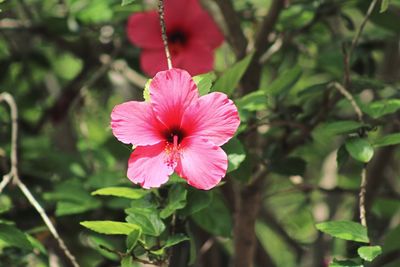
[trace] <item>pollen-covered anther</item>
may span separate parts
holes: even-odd
[[[168,166],[175,167],[177,161],[179,160],[181,152],[180,151],[181,147],[179,143],[178,145],[178,136],[176,135],[174,135],[172,139],[173,139],[173,143],[167,142],[169,141],[166,142],[165,151],[167,156],[165,162],[167,165]]]

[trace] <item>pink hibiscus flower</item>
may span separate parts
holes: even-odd
[[[165,21],[169,47],[173,66],[186,70],[192,75],[208,72],[213,69],[214,61],[214,49],[221,45],[224,39],[217,26],[207,12],[202,9],[197,0],[165,0]],[[141,68],[148,75],[153,76],[158,72],[167,69],[167,62],[165,56],[161,33],[159,18],[157,11],[150,11],[134,14],[129,18],[127,26],[127,34],[130,41],[142,49],[140,57]]]
[[[240,123],[237,109],[233,102],[223,93],[214,92],[200,97],[196,85],[188,72],[177,68],[157,73],[150,85],[150,103],[133,101],[127,102],[116,106],[111,113],[111,126],[114,136],[121,142],[137,146],[131,155],[128,164],[127,176],[133,183],[137,183],[146,188],[158,187],[167,182],[169,177],[174,171],[191,185],[197,188],[207,190],[216,186],[225,175],[228,163],[227,156],[220,146],[227,142],[235,133]]]

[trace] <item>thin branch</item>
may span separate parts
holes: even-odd
[[[259,64],[265,64],[274,54],[280,50],[283,44],[283,37],[279,37],[270,47],[260,58],[259,60]]]
[[[268,48],[268,46],[269,42],[268,37],[273,30],[281,12],[285,6],[285,1],[279,0],[274,0],[271,5],[268,13],[265,17],[263,21],[260,29],[257,35],[255,43],[255,50],[258,55],[262,55]]]
[[[55,122],[62,120],[68,113],[70,109],[82,96],[87,90],[98,82],[106,73],[112,65],[119,52],[121,47],[120,42],[117,40],[114,42],[115,48],[110,56],[98,57],[101,64],[93,73],[91,69],[88,62],[85,62],[81,72],[64,88],[63,87],[62,93],[52,106],[45,111],[35,127],[34,131],[37,132],[41,129],[48,120]]]
[[[378,1],[379,0],[372,0],[369,6],[366,14],[363,21],[362,22],[352,41],[352,43],[349,52],[349,58],[350,58],[353,51],[357,44],[365,26],[376,5]]]
[[[351,87],[350,86],[350,63],[352,54],[354,50],[357,45],[364,28],[378,1],[379,0],[372,0],[369,6],[366,14],[352,41],[350,48],[347,50],[346,46],[344,44],[342,48],[344,56],[343,58],[344,64],[344,86],[347,88]]]
[[[145,77],[129,67],[125,61],[121,60],[116,60],[112,65],[112,69],[118,72],[122,75],[132,84],[139,88],[144,88],[148,78]]]
[[[18,116],[18,112],[16,104],[13,98],[10,94],[6,93],[2,93],[1,95],[0,93],[0,103],[3,101],[7,103],[10,108],[11,112],[12,133],[11,134],[11,168],[9,172],[9,173],[4,176],[2,181],[0,184],[0,194],[2,191],[12,179],[13,177],[18,176],[17,155],[17,148],[18,126],[17,122]]]
[[[16,177],[15,175],[14,180],[17,185],[21,190],[30,203],[31,203],[39,214],[49,230],[55,239],[57,240],[60,247],[66,256],[74,267],[78,267],[80,266],[77,262],[75,257],[69,250],[65,244],[63,240],[59,235],[55,227],[40,204],[38,202],[26,186],[20,179],[17,175]]]
[[[364,164],[364,165],[361,172],[361,180],[359,196],[359,212],[361,224],[367,228],[366,213],[365,202],[367,183],[367,173],[366,175],[367,164]],[[329,86],[333,87],[339,91],[342,95],[348,99],[357,115],[358,119],[359,122],[364,123],[363,119],[363,115],[361,110],[351,94],[340,84],[336,82],[334,82]],[[361,134],[360,132],[360,137],[364,137],[367,133],[363,132]]]
[[[262,65],[258,62],[260,57],[268,50],[270,43],[269,36],[273,31],[276,23],[281,13],[285,6],[285,1],[281,0],[273,0],[267,15],[264,18],[261,24],[260,29],[256,35],[254,47],[254,54],[251,61],[249,66],[246,71],[241,83],[243,87],[240,93],[242,96],[258,89],[259,87],[261,72]]]
[[[364,122],[363,119],[363,115],[361,109],[349,91],[340,84],[336,82],[334,82],[329,86],[338,90],[351,104],[357,116],[358,120],[362,123]]]
[[[362,170],[361,175],[361,182],[359,196],[359,206],[360,220],[362,225],[366,227],[367,227],[366,215],[365,202],[366,191],[367,181],[366,168],[366,164],[365,164]]]
[[[165,16],[164,9],[164,2],[163,0],[159,0],[158,6],[158,10],[160,21],[161,31],[163,43],[165,50],[166,57],[167,59],[168,69],[172,69],[173,68],[172,65],[171,57],[168,45],[168,38],[166,32]]]
[[[0,96],[0,102],[5,101],[9,105],[11,112],[12,127],[11,150],[11,168],[10,173],[6,175],[3,178],[1,191],[7,184],[11,179],[17,185],[28,200],[30,204],[34,207],[41,217],[51,233],[56,240],[57,240],[60,247],[66,256],[74,267],[78,267],[80,266],[73,255],[66,246],[64,242],[59,235],[56,229],[42,207],[34,197],[30,191],[26,186],[21,180],[18,173],[17,162],[18,164],[17,155],[17,148],[18,126],[17,119],[18,121],[18,113],[17,106],[14,99],[10,94],[6,93],[2,93]]]

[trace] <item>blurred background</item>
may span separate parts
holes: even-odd
[[[358,220],[358,195],[362,163],[350,158],[343,145],[347,137],[365,130],[376,151],[368,167],[367,205],[370,237],[373,243],[383,245],[383,255],[377,261],[365,266],[400,267],[400,180],[398,136],[390,142],[381,138],[400,132],[400,1],[392,0],[384,11],[379,0],[349,61],[351,76],[351,91],[363,112],[365,123],[359,124],[349,101],[334,90],[326,90],[328,82],[344,80],[343,44],[351,43],[366,13],[370,2],[365,0],[293,0],[287,2],[267,39],[265,51],[255,64],[261,64],[257,89],[270,91],[271,97],[256,95],[246,98],[239,89],[232,92],[242,117],[242,129],[235,144],[226,151],[237,163],[226,179],[226,183],[212,191],[214,203],[196,215],[182,219],[182,231],[191,235],[191,241],[182,243],[174,249],[171,266],[200,266],[215,267],[232,266],[233,259],[239,255],[234,249],[232,234],[235,223],[235,191],[246,183],[260,157],[268,164],[269,172],[261,186],[261,207],[255,224],[256,244],[254,266],[298,267],[325,266],[336,256],[351,258],[355,256],[355,244],[337,239],[333,240],[316,230],[315,223],[328,220]],[[83,228],[78,222],[89,220],[125,220],[124,209],[130,206],[130,199],[92,196],[91,192],[107,186],[133,186],[126,177],[126,165],[132,148],[114,139],[109,126],[110,114],[115,105],[128,100],[143,100],[143,89],[148,77],[141,69],[140,60],[141,49],[130,42],[126,33],[127,20],[132,13],[153,9],[155,1],[85,0],[0,0],[0,92],[7,92],[14,96],[18,106],[19,139],[18,144],[20,176],[47,212],[63,238],[82,266],[120,266],[120,259],[117,254],[101,249],[101,245],[118,250],[125,249],[125,238],[102,235]],[[68,262],[36,212],[12,182],[0,194],[0,224],[9,225],[29,236],[31,247],[9,242],[0,234],[0,266],[69,266]],[[216,80],[242,56],[238,53],[224,16],[223,2],[233,5],[247,43],[247,52],[252,51],[260,24],[270,9],[271,0],[214,1],[205,0],[201,3],[225,35],[225,42],[215,50],[214,74],[212,79]],[[6,174],[9,169],[11,123],[7,106],[0,104],[0,175]],[[255,126],[258,135],[263,138],[262,150],[253,154],[245,136],[253,117],[261,123]],[[142,266],[137,263],[123,263],[127,266]]]

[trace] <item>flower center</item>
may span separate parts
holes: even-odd
[[[168,40],[170,44],[180,44],[182,45],[186,43],[187,39],[186,34],[179,30],[175,31],[174,31],[168,34]]]
[[[180,144],[184,137],[184,132],[180,129],[175,128],[177,129],[172,129],[168,130],[163,133],[166,140],[165,152],[168,155],[166,159],[166,164],[174,168],[176,166],[176,162],[179,160],[180,156],[180,148],[181,150]]]
[[[184,32],[179,30],[177,30],[170,32],[168,35],[169,48],[172,54],[176,54],[180,52],[178,51],[181,51],[187,42],[187,36]]]
[[[176,147],[180,144],[184,137],[184,132],[180,129],[175,128],[164,132],[164,134],[165,138],[170,145],[174,145],[174,147]]]

